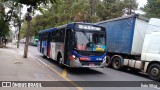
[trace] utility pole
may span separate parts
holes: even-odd
[[[26,58],[27,58],[28,52],[29,38],[30,30],[30,26],[32,18],[31,15],[32,9],[31,5],[30,8],[27,8],[27,13],[25,17],[25,18],[27,22],[28,27],[27,25],[26,37],[26,41],[24,49],[24,53],[23,57]]]

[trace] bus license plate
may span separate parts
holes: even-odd
[[[95,64],[94,63],[90,63],[89,66],[95,66]]]

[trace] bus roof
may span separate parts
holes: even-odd
[[[74,22],[72,23],[71,23],[60,26],[53,28],[51,28],[39,31],[39,33],[43,33],[47,32],[45,33],[51,32],[60,28],[64,28],[65,27],[70,28],[74,28],[74,25],[77,24],[82,24],[95,25],[94,23],[90,23],[78,22]]]

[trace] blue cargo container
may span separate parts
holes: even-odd
[[[151,78],[153,80],[160,81],[160,55],[159,51],[160,41],[160,33],[157,31],[160,31],[160,19],[152,18],[149,22],[149,19],[142,17],[138,15],[132,15],[130,16],[117,18],[101,22],[97,23],[97,24],[105,27],[107,32],[107,40],[106,44],[108,48],[108,50],[106,58],[106,66],[108,67],[112,66],[111,67],[117,70],[128,70],[128,69],[133,72],[139,72],[143,71],[143,73],[147,73],[150,79]]]
[[[132,54],[137,55],[141,54],[142,47],[144,38],[145,36],[145,31],[147,27],[148,23],[148,20],[145,18],[141,17],[137,15],[132,15],[130,16],[117,18],[105,21],[104,21],[97,23],[97,24],[105,27],[107,31],[107,42],[108,52],[111,53],[118,53],[131,55]]]

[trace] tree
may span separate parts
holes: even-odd
[[[50,7],[44,7],[41,9],[45,8],[42,13],[42,15],[39,15],[33,18],[31,27],[32,31],[32,35],[37,35],[39,31],[39,30],[43,30],[49,28],[55,27],[61,25],[72,22],[97,22],[103,20],[105,20],[122,16],[123,14],[124,16],[124,10],[130,10],[131,8],[132,13],[137,8],[137,4],[134,0],[130,2],[125,0],[87,0],[60,0],[62,1],[58,1],[59,5],[55,4],[50,5]],[[26,29],[26,24],[22,24],[24,25],[22,31],[22,33],[24,33]],[[128,7],[131,6],[133,7]],[[22,35],[25,36],[24,34]]]
[[[151,18],[151,17],[154,18],[152,17],[156,18],[160,18],[160,0],[147,0],[147,5],[143,7],[145,8],[143,9],[146,13],[146,17]]]
[[[6,37],[6,35],[10,35],[8,34],[9,32],[9,27],[10,25],[14,26],[16,26],[15,22],[18,23],[17,26],[20,26],[19,22],[20,24],[20,21],[17,15],[18,15],[17,12],[18,11],[20,10],[17,10],[17,9],[19,5],[17,2],[9,1],[4,1],[6,2],[3,1],[2,3],[2,0],[1,1],[1,11],[0,9],[1,17],[1,33],[0,37],[3,37],[1,36]],[[5,8],[6,6],[9,10],[6,14],[5,12]],[[13,24],[14,21],[14,25]],[[13,19],[14,17],[14,20]]]
[[[104,1],[99,1],[97,6],[96,7],[96,13],[100,20],[100,21],[102,20],[106,20],[114,18],[119,17],[125,14],[129,15],[135,13],[133,12],[136,8],[137,10],[138,3],[137,5],[136,0],[102,0]]]
[[[22,14],[21,9],[23,7],[21,3],[20,5],[19,2],[14,8],[13,14],[11,18],[10,24],[16,28],[17,28],[18,34],[17,48],[19,48],[20,36],[21,25],[23,20],[22,21],[21,14]],[[9,7],[9,6],[8,5],[8,7]],[[11,7],[12,7],[12,6],[11,5]]]
[[[137,0],[123,0],[123,4],[125,8],[124,7],[124,12],[129,15],[134,14],[135,14],[135,10],[136,10],[138,5],[136,1]]]
[[[3,37],[5,37],[9,35],[9,26],[8,19],[9,15],[6,15],[5,12],[5,8],[3,4],[4,3],[0,3],[0,46],[2,44],[1,39]],[[8,14],[8,13],[7,12],[7,14]]]
[[[28,12],[26,16],[26,20],[29,21],[27,23],[28,25],[26,35],[26,41],[24,51],[24,58],[27,58],[28,49],[29,39],[30,23],[31,19],[30,13],[32,12],[32,8],[34,7],[34,9],[38,9],[41,4],[45,4],[46,5],[48,3],[56,3],[57,0],[2,0],[5,2],[11,2],[9,1],[14,2],[17,4],[20,3],[21,4],[30,5],[30,8],[27,9]],[[11,15],[12,17],[12,13],[13,13],[12,11]]]
[[[29,35],[34,35],[38,36],[37,35],[40,30],[44,30],[45,29],[54,27],[68,23],[73,22],[88,22],[89,20],[89,1],[87,0],[62,0],[56,3],[60,3],[58,5],[54,3],[55,4],[53,4],[49,7],[43,7],[45,8],[42,13],[42,15],[37,15],[37,16],[33,18],[32,22],[31,29],[32,34]],[[26,36],[23,33],[25,33],[25,31],[27,27],[26,28],[26,23],[24,23],[22,29],[22,31],[23,36]]]

